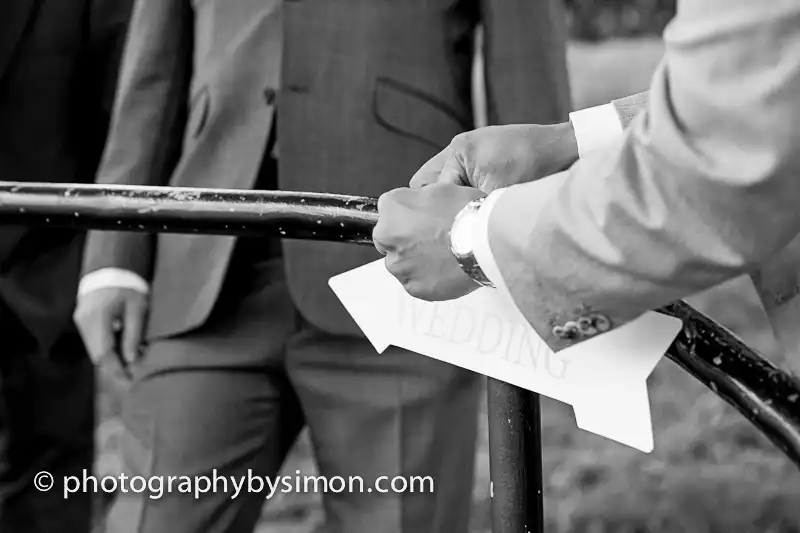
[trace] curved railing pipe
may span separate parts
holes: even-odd
[[[0,224],[11,224],[159,233],[202,233],[239,236],[250,235],[370,244],[372,230],[378,219],[377,199],[347,195],[292,192],[5,182],[0,182]],[[800,467],[800,380],[777,367],[730,332],[681,300],[657,310],[683,321],[683,329],[666,353],[669,358],[738,410],[796,464]],[[540,418],[538,395],[490,378],[488,390],[493,533],[542,532],[543,525]]]

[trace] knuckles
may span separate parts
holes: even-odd
[[[407,293],[413,297],[421,300],[430,301],[432,293],[419,284],[413,281],[408,281],[402,285]]]
[[[402,284],[407,293],[413,297],[421,300],[430,302],[447,300],[451,299],[449,294],[440,292],[435,285],[427,280],[412,278],[402,282]]]
[[[416,192],[411,189],[405,188],[399,188],[384,193],[378,197],[377,205],[378,215],[378,221],[372,231],[373,243],[384,248],[393,248],[400,235],[398,235],[397,228],[404,228],[405,224],[398,226],[398,218],[407,217],[407,205],[409,204],[411,196]]]
[[[406,198],[411,189],[403,187],[404,188],[398,188],[385,192],[378,197],[377,204],[378,213],[384,218],[388,215],[392,215],[396,208],[403,203],[403,199]],[[381,219],[379,218],[379,224]]]
[[[382,194],[378,197],[377,204],[377,209],[379,214],[386,213],[388,205],[392,200],[391,195],[392,191],[389,191]]]
[[[402,283],[403,283],[409,278],[407,270],[403,265],[396,253],[392,252],[387,254],[384,260],[385,266],[388,271]]]

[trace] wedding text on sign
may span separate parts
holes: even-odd
[[[515,321],[483,309],[479,311],[458,301],[436,302],[429,302],[403,297],[397,304],[398,311],[397,324],[401,327],[409,329],[415,334],[432,339],[444,341],[455,346],[467,347],[482,355],[493,356],[522,367],[544,372],[554,380],[565,380],[570,362],[555,355],[534,332],[531,328],[521,322]]]
[[[209,476],[129,476],[125,475],[97,477],[84,470],[82,476],[63,476],[63,498],[69,498],[70,494],[82,492],[97,492],[131,494],[147,494],[150,499],[160,499],[166,494],[188,494],[199,499],[204,493],[230,493],[230,498],[234,499],[246,493],[264,493],[267,500],[277,493],[302,492],[340,493],[344,492],[369,493],[434,493],[434,479],[429,476],[378,476],[371,487],[359,476],[340,477],[301,476],[298,469],[295,476],[257,476],[249,468],[246,476],[220,476],[215,468]],[[44,470],[34,477],[34,485],[40,492],[47,492],[55,486],[55,477]]]

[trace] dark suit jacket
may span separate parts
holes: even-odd
[[[566,119],[569,99],[563,44],[563,17],[556,0],[300,0],[281,2],[266,0],[137,0],[126,50],[113,125],[98,182],[236,188],[252,188],[277,106],[280,189],[375,196],[406,184],[415,171],[459,133],[472,128],[471,75],[475,27],[485,26],[489,118],[492,123],[549,123]],[[109,266],[131,269],[153,282],[148,337],[153,338],[187,331],[205,321],[218,295],[234,240],[227,237],[195,235],[159,235],[98,233],[90,236],[85,263],[86,272]],[[369,247],[330,243],[287,241],[284,246],[290,291],[301,313],[316,326],[333,333],[360,334],[327,285],[329,277],[380,257]],[[279,75],[282,82],[276,98],[273,88]]]
[[[116,69],[130,6],[129,0],[8,0],[0,3],[0,179],[14,181],[91,182],[101,152],[113,97]],[[14,313],[43,346],[48,346],[71,320],[82,252],[82,235],[73,231],[3,226],[0,230],[0,308]]]

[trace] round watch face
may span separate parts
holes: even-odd
[[[451,230],[451,245],[454,252],[459,255],[465,255],[472,252],[472,237],[476,219],[475,215],[471,213],[463,216],[454,224]]]

